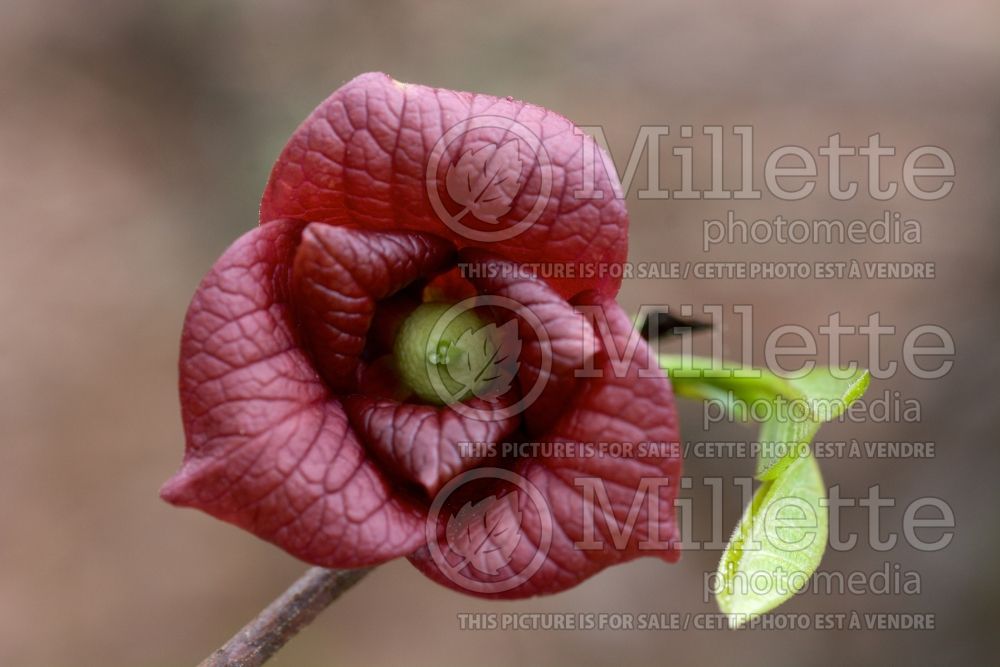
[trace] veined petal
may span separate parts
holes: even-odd
[[[478,249],[465,249],[460,254],[460,261],[474,285],[484,294],[503,298],[502,306],[494,308],[494,314],[499,320],[516,317],[522,345],[517,378],[523,396],[532,396],[533,387],[540,386],[540,391],[529,400],[525,412],[525,422],[530,433],[541,434],[561,413],[572,400],[577,387],[576,372],[587,367],[600,346],[593,328],[587,319],[541,279],[533,277],[522,266]]]
[[[392,295],[418,278],[432,274],[445,266],[454,251],[448,242],[428,234],[376,232],[315,223],[305,226],[299,247],[295,255],[292,276],[292,296],[301,336],[316,362],[317,368],[333,391],[346,391],[353,387],[357,367],[376,308],[376,302]]]
[[[496,445],[519,425],[517,415],[504,414],[506,408],[515,398],[506,395],[489,402],[475,398],[466,403],[482,418],[455,411],[452,407],[405,403],[385,398],[356,395],[345,398],[345,405],[351,421],[372,453],[385,465],[403,478],[421,486],[431,498],[448,481],[459,473],[490,460],[485,444]]]
[[[410,559],[426,575],[456,590],[486,597],[516,598],[557,592],[576,585],[607,566],[648,555],[672,561],[679,556],[673,506],[679,486],[681,466],[677,420],[669,381],[662,372],[653,373],[657,362],[645,342],[630,340],[636,334],[618,305],[596,293],[587,293],[575,300],[576,305],[598,309],[604,313],[606,329],[614,339],[605,342],[596,364],[603,375],[583,379],[573,402],[540,441],[554,448],[535,457],[518,459],[512,467],[515,483],[498,472],[493,480],[483,480],[467,504],[479,510],[462,512],[463,502],[448,502],[432,529],[437,543],[420,548]],[[485,546],[474,559],[456,551],[455,533],[470,536],[468,541]],[[601,443],[616,443],[621,449],[601,450]],[[634,342],[632,359],[621,358]]]
[[[322,102],[294,133],[275,164],[261,202],[260,223],[287,217],[386,231],[421,231],[441,236],[461,247],[484,247],[517,262],[556,262],[593,265],[625,262],[627,254],[627,215],[614,166],[596,142],[565,118],[543,108],[515,100],[400,83],[381,73],[368,73],[351,80]],[[592,279],[577,275],[553,278],[550,282],[564,298],[593,287],[614,296],[622,281],[618,272],[595,272]],[[454,201],[455,187],[471,175],[456,169],[475,155],[485,156],[488,182],[469,191],[481,198],[472,204]],[[504,233],[518,225],[521,232],[507,239]],[[497,207],[496,196],[510,199]],[[444,221],[457,216],[451,227]]]
[[[202,282],[189,308],[182,337],[180,368],[180,392],[187,445],[183,467],[161,490],[161,495],[172,504],[195,507],[244,528],[307,561],[333,568],[375,564],[410,552],[423,541],[422,507],[395,489],[370,459],[351,429],[340,402],[329,393],[294,336],[289,298],[289,269],[304,223],[280,221],[245,234],[226,251]]]

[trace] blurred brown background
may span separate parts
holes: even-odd
[[[173,509],[157,498],[157,488],[180,462],[183,443],[175,388],[177,341],[186,304],[202,274],[229,243],[256,222],[257,203],[271,163],[297,122],[342,82],[364,71],[383,70],[400,80],[522,98],[557,110],[580,124],[603,125],[621,167],[641,124],[671,124],[665,157],[680,124],[754,124],[758,168],[771,148],[792,143],[814,149],[836,131],[853,146],[875,131],[903,154],[886,162],[895,180],[904,153],[923,143],[946,147],[957,164],[956,188],[943,201],[924,203],[902,196],[884,205],[865,197],[839,204],[817,195],[800,202],[638,201],[631,190],[632,260],[852,258],[935,261],[938,277],[931,281],[632,281],[623,287],[623,303],[754,304],[759,348],[767,331],[790,321],[815,330],[833,310],[855,325],[876,310],[903,332],[922,322],[944,325],[958,341],[957,365],[942,381],[918,381],[908,376],[872,383],[872,395],[888,389],[922,401],[922,424],[833,424],[820,439],[934,440],[938,455],[932,460],[829,460],[821,462],[826,480],[856,498],[876,483],[898,506],[882,513],[885,530],[897,530],[904,506],[921,495],[941,496],[955,509],[959,529],[948,549],[927,555],[904,545],[884,554],[865,547],[827,555],[822,569],[875,571],[887,560],[921,575],[919,596],[798,596],[782,609],[791,612],[912,611],[936,613],[934,632],[459,632],[456,614],[474,611],[715,611],[703,599],[702,574],[715,568],[718,552],[691,551],[674,567],[648,559],[612,569],[569,592],[545,599],[498,603],[472,599],[435,586],[402,561],[382,566],[279,655],[273,665],[670,664],[985,663],[995,654],[998,540],[995,489],[998,356],[995,351],[1000,127],[1000,14],[994,2],[680,3],[506,2],[480,5],[426,2],[95,2],[3,3],[0,12],[0,197],[3,212],[0,353],[0,664],[16,666],[106,665],[177,666],[195,664],[301,573],[305,566],[266,543],[198,513]],[[886,207],[923,222],[923,243],[915,246],[732,246],[701,254],[701,221],[732,209],[746,216],[880,217]],[[747,474],[749,461],[693,459],[685,470],[691,476]],[[698,406],[684,406],[685,437],[701,439]],[[709,521],[708,490],[695,483],[696,525]],[[738,495],[726,494],[726,530],[741,511]],[[719,427],[712,438],[753,437],[741,427]],[[885,357],[900,360],[901,334],[885,342]],[[845,530],[866,530],[863,513],[846,514]],[[866,359],[863,341],[847,344],[847,358]]]

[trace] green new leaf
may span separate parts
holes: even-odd
[[[871,378],[867,370],[848,371],[817,367],[801,378],[783,378],[764,370],[736,371],[723,369],[712,358],[660,355],[660,364],[670,377],[677,395],[720,402],[734,418],[761,420],[756,476],[763,481],[730,540],[719,564],[717,600],[721,610],[730,615],[731,627],[738,627],[754,616],[775,608],[803,588],[821,561],[827,540],[828,516],[822,501],[827,491],[809,445],[822,423],[837,418],[866,391]]]
[[[775,608],[804,587],[820,562],[828,537],[827,509],[820,504],[826,493],[817,463],[811,454],[794,460],[776,480],[764,482],[758,489],[735,530],[719,564],[716,600],[721,610],[729,616],[730,627],[738,627],[755,616]]]
[[[736,420],[747,420],[757,416],[764,416],[759,437],[760,448],[755,476],[762,480],[773,479],[791,462],[808,452],[809,445],[822,423],[836,418],[868,388],[870,373],[863,369],[835,371],[831,368],[817,367],[801,378],[783,378],[763,369],[744,371],[724,370],[713,358],[678,355],[659,355],[660,366],[668,373],[677,395],[721,403]]]
[[[723,396],[730,394],[735,398],[746,403],[751,403],[758,400],[771,400],[777,396],[795,391],[786,380],[764,369],[734,370],[721,368],[718,361],[710,357],[664,354],[659,356],[660,367],[669,374],[675,393],[688,398],[708,400],[718,400]],[[741,420],[749,417],[741,413],[733,415]]]
[[[833,369],[817,367],[804,377],[796,379],[783,379],[790,389],[780,400],[776,396],[774,414],[762,424],[759,438],[760,448],[756,465],[756,478],[763,480],[774,479],[794,460],[808,454],[810,445],[822,423],[839,417],[851,403],[862,396],[870,382],[870,373],[865,369],[856,370],[852,373],[841,370],[835,374]]]

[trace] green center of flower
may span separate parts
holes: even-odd
[[[488,325],[472,311],[444,303],[434,302],[421,304],[406,319],[401,326],[394,343],[394,355],[401,380],[422,400],[440,405],[458,402],[483,393],[497,377],[494,366],[498,348],[494,339],[495,325]]]

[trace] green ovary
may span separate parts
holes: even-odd
[[[471,310],[457,311],[452,304],[435,302],[421,304],[406,319],[401,326],[394,343],[394,354],[400,378],[416,395],[426,402],[442,405],[462,401],[486,388],[495,377],[492,367],[497,350],[495,342],[482,330],[488,325]]]

